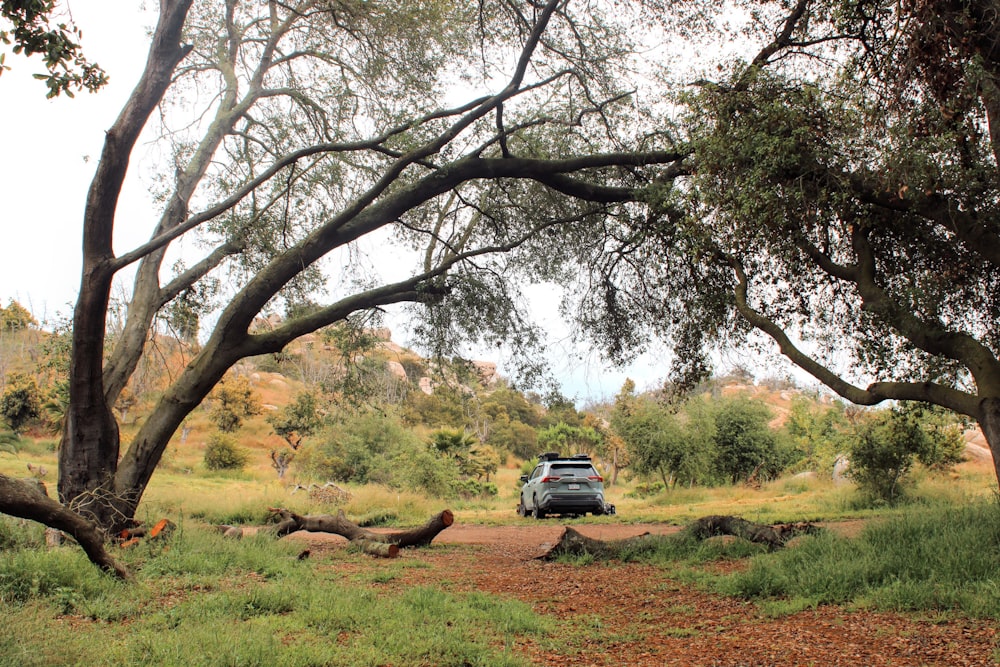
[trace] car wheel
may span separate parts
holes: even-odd
[[[532,516],[536,519],[545,519],[545,511],[540,508],[537,501],[537,497],[533,497],[533,501]]]
[[[517,506],[516,511],[519,516],[524,517],[528,515],[528,511],[524,504],[524,500],[522,495],[519,500],[519,504]]]

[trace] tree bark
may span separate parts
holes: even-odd
[[[281,521],[274,530],[278,538],[300,530],[312,532],[324,532],[340,535],[361,548],[365,553],[387,557],[396,557],[400,548],[428,546],[438,534],[454,522],[453,512],[445,510],[434,516],[421,527],[390,533],[377,533],[361,527],[348,519],[342,510],[336,515],[320,515],[302,516],[285,509],[272,509],[271,511],[281,517]],[[231,531],[227,530],[224,534],[235,536]]]
[[[995,474],[1000,484],[1000,398],[985,398],[980,401],[978,421],[991,451]]]
[[[115,270],[112,241],[117,204],[133,148],[145,123],[171,83],[174,69],[191,49],[181,45],[181,31],[193,0],[161,0],[159,20],[153,35],[145,71],[119,116],[107,133],[101,157],[88,193],[84,216],[83,263],[80,292],[74,312],[69,382],[70,398],[59,456],[59,498],[65,504],[92,517],[103,529],[125,527],[131,515],[112,488],[119,455],[119,431],[104,392],[103,369],[106,317]]]
[[[131,580],[131,576],[127,569],[115,561],[105,549],[102,534],[92,523],[45,495],[37,485],[0,475],[0,512],[21,518],[32,520],[68,533],[81,545],[91,562],[113,575],[124,580]]]

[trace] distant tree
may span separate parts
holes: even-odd
[[[259,397],[246,376],[238,376],[220,382],[211,395],[212,405],[209,416],[213,423],[222,431],[226,433],[232,433],[239,429],[244,419],[261,413],[262,409]]]
[[[705,412],[701,401],[691,401],[689,412],[679,412],[677,406],[664,405],[649,398],[635,398],[627,410],[617,409],[613,424],[615,429],[627,446],[632,467],[641,474],[658,476],[666,488],[681,484],[706,483],[712,481],[712,466],[716,456],[713,421]]]
[[[543,451],[556,451],[566,455],[589,453],[598,449],[602,442],[601,436],[594,428],[583,426],[572,426],[564,422],[560,422],[538,431],[538,447]]]
[[[573,427],[583,426],[583,416],[577,410],[572,400],[566,397],[556,390],[551,390],[543,399],[545,410],[540,423],[544,426],[554,426],[561,423]]]
[[[307,391],[297,393],[292,402],[286,405],[277,412],[267,416],[266,420],[272,427],[275,433],[284,439],[293,450],[298,450],[304,438],[311,436],[320,426],[322,422],[318,409],[316,393]]]
[[[30,327],[37,327],[38,323],[29,311],[12,298],[6,308],[0,307],[0,330],[5,331],[18,331],[26,329]]]
[[[797,396],[792,399],[788,416],[783,427],[789,438],[791,446],[801,453],[802,459],[799,464],[816,470],[830,470],[844,446],[844,435],[848,425],[842,405],[823,406],[804,396]]]
[[[430,446],[435,452],[448,458],[461,457],[467,455],[470,450],[478,444],[474,436],[461,430],[453,429],[441,429],[432,433],[429,441]]]
[[[483,478],[486,483],[490,483],[490,477],[497,472],[500,464],[500,455],[492,446],[475,443],[469,451],[468,455],[464,461],[460,462],[460,473],[479,480]]]
[[[25,426],[40,416],[41,404],[41,394],[34,378],[21,374],[16,373],[8,375],[5,389],[0,397],[0,415],[14,433],[19,435]]]
[[[405,417],[407,422],[414,425],[419,424],[424,424],[431,427],[460,428],[464,427],[467,422],[467,413],[466,409],[467,397],[457,389],[446,385],[442,385],[435,388],[431,394],[427,394],[422,391],[411,392],[407,397],[405,403]]]
[[[719,474],[734,484],[755,474],[759,477],[772,477],[782,470],[786,462],[779,451],[775,436],[767,426],[771,416],[770,409],[762,402],[741,397],[721,400],[714,408],[716,460],[715,464]]]
[[[849,474],[861,491],[876,499],[890,503],[896,502],[903,496],[914,463],[919,462],[932,468],[947,468],[961,460],[963,443],[960,427],[952,420],[950,425],[942,413],[917,404],[874,412],[862,421],[853,436],[849,451],[850,461]]]

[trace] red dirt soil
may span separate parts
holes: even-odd
[[[389,583],[371,584],[387,591],[416,585],[439,586],[452,591],[479,591],[522,600],[540,613],[573,622],[569,627],[595,630],[578,632],[565,644],[528,638],[519,639],[514,649],[538,665],[577,667],[686,665],[740,667],[827,666],[994,665],[998,636],[994,622],[935,618],[850,610],[830,605],[778,618],[767,617],[752,602],[706,593],[670,577],[672,572],[648,565],[614,563],[577,566],[542,561],[534,558],[562,535],[562,527],[557,522],[508,526],[453,525],[439,535],[430,549],[401,550],[401,559],[423,563],[426,567],[403,568]],[[630,525],[574,525],[587,536],[599,539],[617,539],[645,533],[671,533],[679,528],[661,524]],[[325,559],[348,543],[336,535],[297,533],[289,537],[307,543],[314,559]],[[357,566],[339,559],[331,567],[347,570]],[[834,525],[835,531],[854,532],[856,524]]]

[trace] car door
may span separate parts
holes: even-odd
[[[538,481],[541,477],[544,469],[544,464],[538,464],[529,477],[525,485],[522,493],[524,506],[528,509],[533,509],[533,499],[538,493]]]

